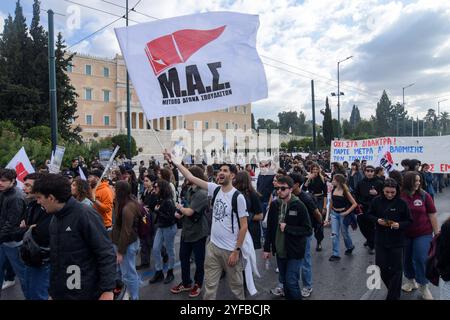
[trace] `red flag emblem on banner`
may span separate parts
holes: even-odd
[[[176,64],[186,62],[193,54],[206,45],[219,37],[223,32],[226,26],[225,25],[216,29],[206,30],[185,29],[177,31],[171,34],[162,36],[147,43],[145,51],[155,74],[157,75],[168,68]]]
[[[391,164],[395,163],[394,162],[392,158],[392,156],[390,152],[386,152],[385,156],[383,157]]]
[[[28,175],[28,171],[25,168],[22,162],[18,162],[15,168],[15,169],[17,177],[17,180],[21,181],[22,183],[24,182],[24,178]]]

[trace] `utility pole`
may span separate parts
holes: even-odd
[[[337,62],[337,72],[338,90],[337,94],[338,98],[338,123],[337,134],[337,138],[340,139],[341,124],[340,117],[340,94],[341,96],[340,87],[340,73],[339,71],[340,67],[340,63],[352,58],[354,56],[350,56],[346,58]]]
[[[316,140],[315,115],[315,103],[314,84],[314,80],[311,80],[311,88],[312,106],[312,126],[313,144],[313,152],[316,152]]]
[[[56,79],[55,59],[54,36],[54,13],[52,10],[48,10],[48,34],[48,50],[49,72],[49,91],[51,119],[51,135],[52,151],[55,151],[57,143],[57,137],[58,133],[57,126],[57,114]]]
[[[130,94],[129,77],[127,69],[126,70],[126,84],[127,104],[127,155],[129,160],[131,161],[132,157],[131,152],[131,121]],[[128,0],[126,0],[126,25],[128,28]]]

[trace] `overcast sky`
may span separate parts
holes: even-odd
[[[402,101],[402,87],[415,83],[412,87],[405,89],[405,108],[415,116],[423,117],[429,107],[437,109],[437,102],[448,97],[449,101],[441,102],[441,110],[450,112],[450,0],[400,1],[385,1],[365,0],[361,1],[325,0],[300,1],[288,0],[177,0],[142,0],[130,15],[131,23],[154,21],[150,16],[160,19],[206,11],[233,11],[260,15],[260,26],[256,47],[264,63],[269,87],[269,98],[253,103],[255,116],[276,119],[279,111],[303,111],[311,119],[311,97],[310,80],[315,79],[316,109],[316,121],[321,123],[322,117],[318,111],[324,107],[325,99],[328,95],[333,115],[337,119],[337,99],[330,96],[330,92],[337,92],[337,62],[349,56],[354,57],[342,63],[340,68],[341,90],[345,94],[341,99],[341,119],[348,118],[353,104],[358,106],[364,118],[372,115],[384,88],[393,102]],[[117,19],[116,15],[123,15],[125,10],[118,6],[125,6],[125,0],[106,0],[116,5],[100,0],[41,0],[41,6],[43,10],[51,9],[66,16],[55,15],[56,30],[61,31],[69,46]],[[125,21],[121,19],[70,49],[82,53],[111,58],[120,51],[113,28],[125,25]],[[0,0],[1,29],[8,13],[13,14],[16,0]],[[32,13],[32,0],[21,0],[29,26]],[[74,4],[73,2],[110,12],[115,15],[100,12]],[[41,15],[45,28],[47,23],[46,12]],[[130,8],[140,0],[129,0]]]

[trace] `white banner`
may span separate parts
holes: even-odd
[[[268,97],[268,93],[266,78],[263,66],[256,49],[256,37],[259,24],[259,16],[228,12],[208,12],[138,24],[130,27],[116,28],[115,30],[126,64],[129,74],[147,118],[152,119],[168,116],[172,116],[217,110],[232,106],[245,104]]]
[[[387,178],[389,176],[389,172],[398,169],[394,162],[394,161],[392,157],[392,153],[390,151],[390,147],[389,145],[385,145],[382,150],[378,153],[378,155],[377,159],[373,162],[374,167],[380,167],[384,168],[384,174]]]
[[[23,187],[23,183],[25,176],[31,173],[35,172],[25,151],[24,147],[22,147],[8,164],[6,168],[10,169],[14,169],[16,172],[17,177],[16,179],[18,187],[21,188]]]
[[[430,171],[438,173],[450,173],[450,136],[431,136],[429,137],[386,137],[362,140],[333,140],[331,147],[331,162],[340,162],[347,161],[350,165],[355,159],[366,160],[368,164],[379,165],[376,162],[379,157],[379,153],[383,153],[384,146],[388,146],[394,165],[399,170],[403,170],[400,164],[403,159],[417,159],[430,165]]]

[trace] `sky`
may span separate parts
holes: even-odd
[[[337,92],[337,62],[353,56],[340,64],[340,91],[345,94],[341,97],[341,120],[349,118],[353,104],[357,105],[363,118],[368,118],[374,114],[377,103],[384,89],[393,103],[402,102],[402,88],[414,83],[415,84],[405,89],[405,107],[410,115],[424,117],[429,108],[437,109],[438,101],[449,99],[440,103],[441,111],[450,111],[450,0],[392,1],[364,0],[360,1],[326,0],[297,1],[293,0],[167,0],[163,1],[141,0],[130,14],[130,25],[194,13],[213,11],[231,11],[259,15],[260,23],[257,40],[257,50],[264,64],[269,91],[268,98],[253,103],[255,118],[270,118],[277,121],[277,113],[284,111],[302,111],[311,120],[311,80],[314,80],[315,88],[316,122],[321,123],[323,118],[319,111],[324,108],[327,95],[333,116],[337,119],[337,97],[332,97],[331,92]],[[55,29],[61,31],[71,51],[104,57],[113,57],[120,51],[113,28],[126,25],[124,19],[119,20],[88,38],[80,42],[84,38],[122,16],[126,0],[41,0],[42,10],[52,9],[62,15],[55,15]],[[13,14],[16,0],[0,0],[0,28],[3,29],[3,20],[9,13]],[[31,21],[33,0],[20,0],[29,26]],[[46,28],[47,22],[46,12],[41,13],[41,22]],[[140,0],[129,0],[130,9]],[[83,6],[106,11],[100,12]]]

